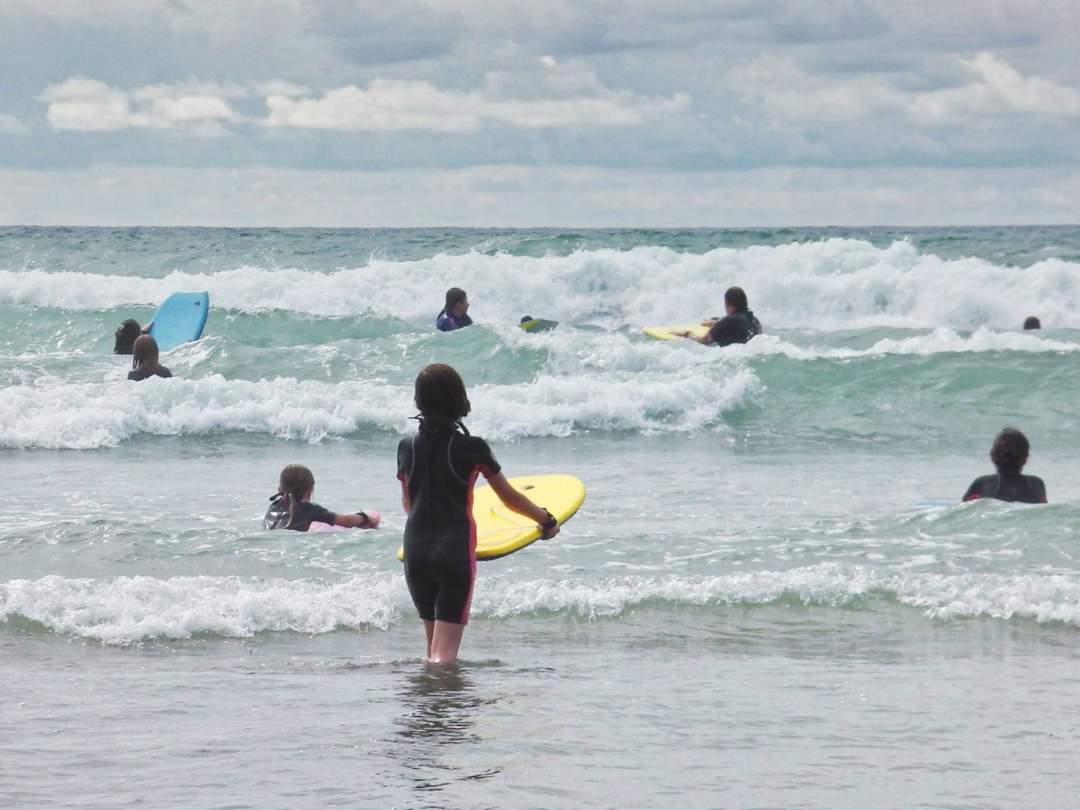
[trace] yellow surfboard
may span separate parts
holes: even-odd
[[[688,331],[696,337],[704,337],[710,330],[699,322],[694,323],[675,325],[648,327],[643,329],[644,334],[655,339],[662,340],[669,340],[678,339],[682,336],[679,333]]]
[[[477,534],[477,558],[481,560],[497,559],[519,550],[539,539],[542,533],[538,525],[528,518],[517,514],[504,506],[490,486],[484,485],[474,489],[473,512]],[[548,509],[561,525],[576,513],[585,499],[586,491],[583,482],[574,476],[561,474],[509,478],[509,483],[539,506]],[[397,551],[398,560],[404,560],[404,546]]]

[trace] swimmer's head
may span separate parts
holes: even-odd
[[[990,454],[991,459],[998,471],[1002,473],[1018,475],[1027,462],[1030,448],[1028,440],[1020,431],[1014,428],[1005,428],[995,438]]]
[[[133,347],[133,367],[138,367],[144,365],[157,365],[159,358],[159,350],[155,339],[149,335],[142,335],[135,340]]]
[[[134,344],[141,334],[141,328],[137,321],[131,319],[127,319],[121,323],[114,334],[115,339],[114,350],[114,354],[132,354]]]
[[[457,371],[448,365],[437,363],[427,365],[418,375],[415,382],[415,403],[424,421],[436,426],[449,427],[468,415],[471,409],[463,381]]]
[[[727,289],[725,293],[725,308],[728,314],[744,313],[748,311],[748,303],[746,294],[742,288],[734,286]]]
[[[469,306],[467,296],[464,290],[454,287],[446,291],[444,311],[448,314],[460,317],[466,314]]]
[[[1023,330],[1041,330],[1041,323],[1038,317],[1030,316],[1025,319],[1023,326]]]
[[[310,498],[314,490],[315,482],[313,475],[310,469],[303,465],[297,464],[290,464],[283,468],[279,477],[279,493],[289,497],[290,511],[295,504]]]

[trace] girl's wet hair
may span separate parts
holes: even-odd
[[[134,343],[141,334],[141,328],[137,321],[131,319],[127,319],[121,323],[115,333],[114,354],[131,354],[133,351]]]
[[[465,301],[467,297],[465,291],[462,289],[454,287],[446,291],[444,312],[451,313],[454,306],[461,302]]]
[[[996,437],[992,446],[990,454],[991,459],[997,469],[1004,473],[1019,474],[1028,459],[1030,447],[1028,440],[1024,434],[1018,430],[1010,427],[1002,430]]]
[[[469,414],[471,407],[462,378],[454,368],[446,364],[437,363],[428,365],[420,371],[416,379],[414,399],[423,421],[435,427],[450,427]]]
[[[303,465],[297,464],[290,464],[283,468],[279,477],[279,492],[287,497],[290,516],[294,514],[296,505],[303,501],[306,496],[314,489],[315,482],[313,474],[310,469]]]
[[[159,357],[159,350],[155,339],[149,335],[142,335],[135,340],[133,348],[133,367],[138,367],[144,365],[153,365],[157,364]]]

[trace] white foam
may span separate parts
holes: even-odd
[[[151,379],[135,385],[121,379],[98,383],[68,383],[56,378],[41,378],[33,385],[0,388],[0,448],[89,449],[112,446],[139,434],[166,435],[206,434],[229,431],[258,433],[315,442],[372,428],[404,434],[411,430],[409,418],[414,412],[412,385],[376,385],[354,381],[331,383],[285,379],[253,381],[227,379],[215,374],[201,379]],[[476,385],[469,390],[474,409],[468,424],[477,434],[492,439],[511,439],[529,436],[564,436],[586,430],[691,431],[717,423],[725,411],[737,407],[760,385],[752,372],[744,369],[719,382],[703,375],[673,379],[640,379],[636,374],[618,371],[598,376],[567,377],[554,375],[530,384]]]
[[[541,579],[519,580],[507,575],[480,575],[473,607],[473,615],[491,620],[548,613],[595,619],[616,616],[648,604],[680,606],[761,606],[783,602],[848,609],[874,609],[874,605],[895,602],[920,609],[930,619],[981,617],[1003,620],[1024,619],[1080,626],[1080,582],[1073,576],[1033,574],[899,574],[862,566],[823,564],[782,571],[760,571],[705,577],[627,577],[597,580]],[[20,618],[37,622],[52,631],[113,644],[128,644],[157,638],[185,639],[201,633],[240,638],[263,632],[327,633],[339,629],[383,629],[414,616],[401,573],[394,571],[350,576],[337,581],[194,576],[168,578],[122,577],[100,580],[53,576],[0,583],[0,621]]]
[[[598,323],[612,328],[683,321],[722,312],[722,293],[729,284],[743,285],[766,326],[828,330],[871,327],[1016,329],[1026,315],[1037,314],[1045,326],[1080,328],[1080,264],[1050,258],[1025,268],[996,265],[979,258],[944,259],[920,252],[906,240],[881,249],[858,239],[825,240],[736,249],[720,248],[699,255],[659,247],[582,251],[565,256],[525,257],[502,254],[439,255],[416,261],[373,260],[365,265],[329,273],[248,267],[206,274],[173,273],[161,279],[35,270],[0,271],[0,302],[73,309],[96,309],[156,304],[175,290],[208,289],[215,307],[249,312],[274,309],[328,316],[386,315],[429,326],[448,286],[462,286],[470,293],[478,321],[512,323],[525,313],[575,323]]]

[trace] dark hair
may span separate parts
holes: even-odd
[[[733,307],[736,312],[746,312],[748,308],[747,296],[743,289],[736,286],[727,289],[724,296],[725,302]]]
[[[134,369],[144,365],[153,366],[158,365],[159,353],[158,346],[155,339],[149,335],[142,335],[135,340],[133,348],[133,360],[132,365]]]
[[[446,364],[437,363],[426,365],[416,377],[414,398],[416,406],[420,412],[422,423],[429,423],[434,427],[450,427],[469,414],[471,406],[466,393],[464,382],[456,370]]]
[[[1041,323],[1038,317],[1030,316],[1025,319],[1023,326],[1023,330],[1037,330],[1041,329]]]
[[[114,349],[114,354],[132,354],[134,343],[141,333],[141,328],[137,321],[133,319],[128,319],[123,321],[114,333],[115,340]]]
[[[444,311],[449,314],[455,305],[466,300],[467,296],[464,290],[454,287],[446,291]]]
[[[314,477],[310,469],[303,465],[297,464],[290,464],[283,468],[279,477],[279,492],[287,498],[287,500],[291,523],[297,504],[303,501],[304,497],[314,489],[315,482]]]
[[[999,471],[1005,473],[1018,474],[1027,462],[1030,448],[1028,440],[1020,431],[1014,428],[1006,427],[996,436],[990,452],[990,458]]]

